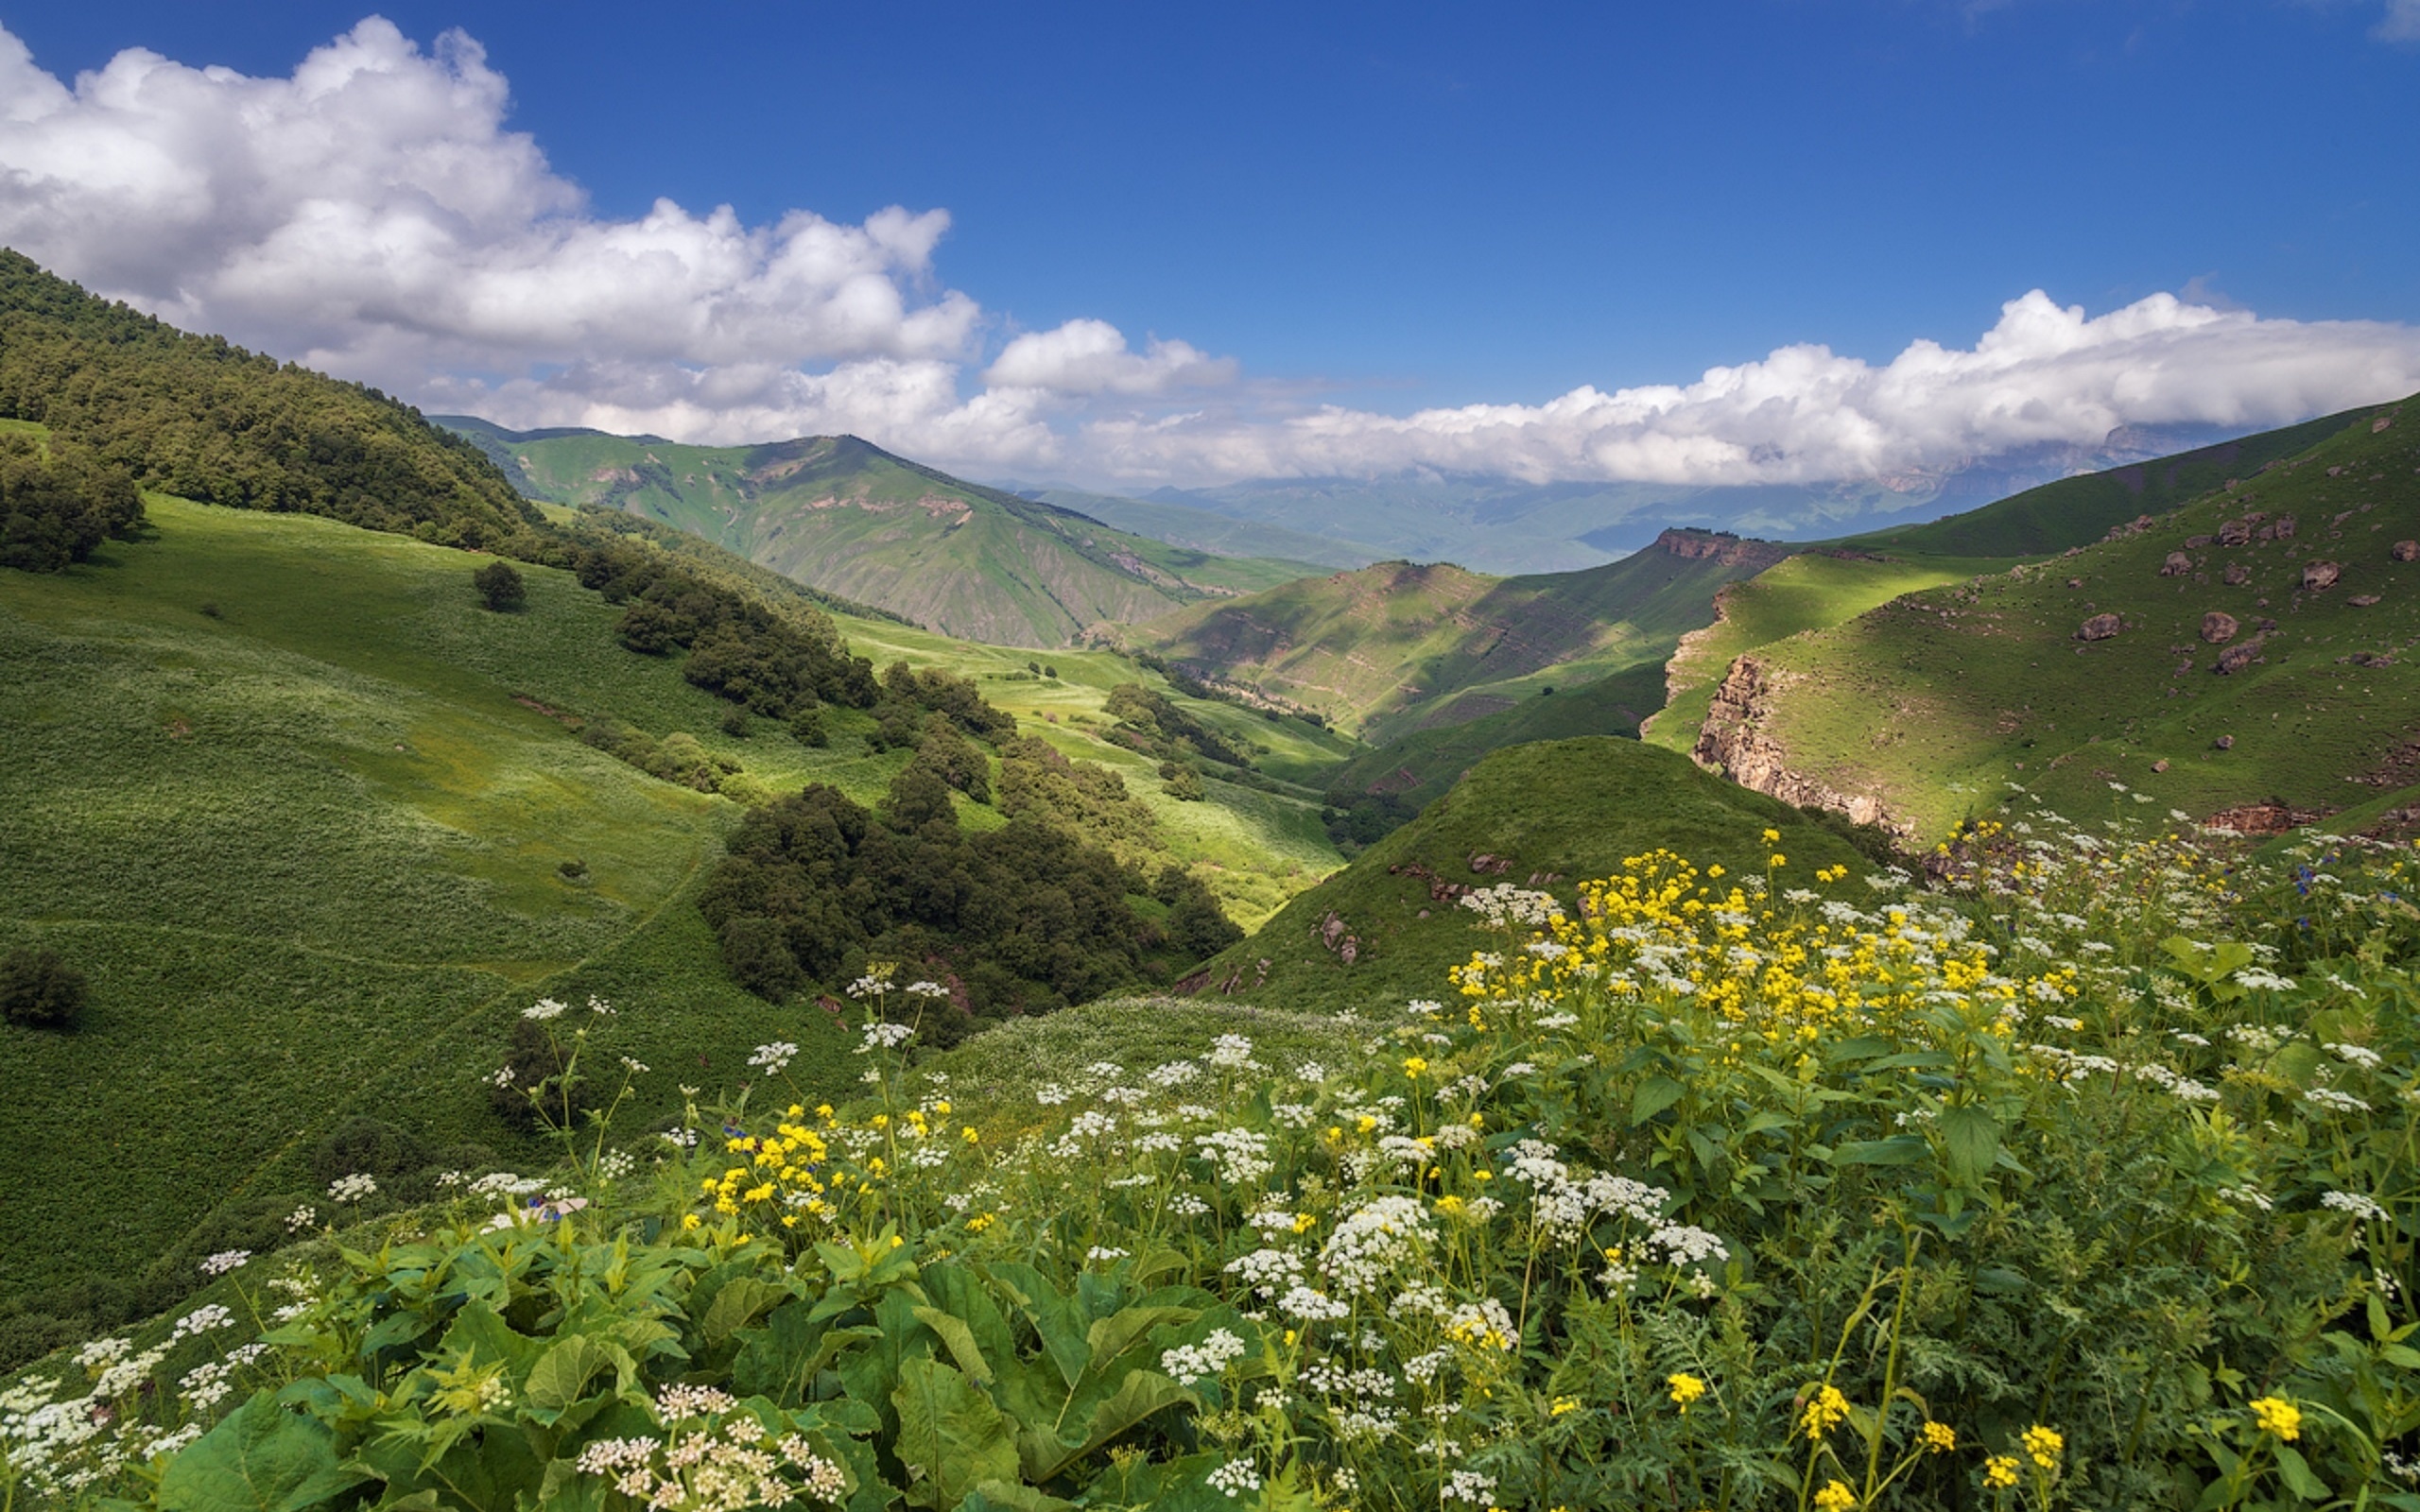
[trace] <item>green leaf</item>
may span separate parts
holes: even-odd
[[[1199,1404],[1197,1396],[1169,1378],[1155,1371],[1138,1369],[1127,1373],[1115,1393],[1093,1408],[1080,1443],[1061,1446],[1063,1451],[1054,1462],[1038,1468],[1028,1463],[1027,1469],[1029,1480],[1051,1481],[1083,1458],[1145,1421],[1154,1414],[1172,1406]],[[1034,1445],[1029,1441],[1024,1446],[1029,1454]]]
[[[1111,1316],[1096,1321],[1087,1332],[1088,1364],[1092,1371],[1105,1370],[1116,1358],[1155,1329],[1165,1326],[1184,1326],[1201,1315],[1200,1307],[1178,1305],[1138,1305],[1126,1307]]]
[[[576,1336],[555,1344],[532,1366],[521,1395],[529,1407],[559,1412],[582,1397],[591,1380],[601,1370],[619,1366],[620,1383],[625,1385],[636,1373],[635,1366],[622,1350],[584,1336]]]
[[[967,1323],[955,1315],[935,1307],[916,1307],[913,1314],[939,1336],[959,1368],[979,1384],[990,1385],[995,1375]]]
[[[1921,1162],[1930,1156],[1930,1147],[1921,1136],[1900,1135],[1884,1140],[1844,1142],[1832,1152],[1832,1163],[1839,1165],[1907,1165]]]
[[[1685,1093],[1685,1086],[1674,1078],[1661,1074],[1649,1077],[1639,1083],[1634,1093],[1632,1101],[1631,1121],[1634,1126],[1644,1124],[1681,1099]]]
[[[2324,1500],[2330,1494],[2327,1486],[2312,1471],[2302,1454],[2290,1446],[2280,1442],[2276,1449],[2278,1469],[2288,1487],[2305,1501],[2315,1502]]]
[[[899,1384],[890,1397],[901,1422],[895,1452],[910,1476],[906,1497],[911,1504],[935,1509],[955,1508],[968,1492],[986,1480],[1014,1481],[1018,1472],[1018,1457],[1007,1421],[994,1403],[959,1371],[932,1359],[910,1359],[902,1366]]]
[[[270,1393],[263,1390],[169,1462],[158,1491],[162,1512],[299,1512],[329,1503],[371,1478],[339,1463],[331,1429],[318,1420],[279,1407]]]
[[[2001,1138],[1999,1125],[1985,1108],[1971,1105],[1947,1108],[1939,1114],[1934,1124],[1943,1136],[1951,1176],[1960,1184],[1970,1187],[1979,1185],[1984,1173],[1990,1169],[1997,1155]]]
[[[1072,1512],[1077,1503],[1050,1496],[1033,1487],[1000,1480],[988,1480],[981,1483],[959,1505],[957,1512]]]
[[[789,1295],[784,1289],[754,1277],[740,1276],[728,1280],[717,1293],[700,1324],[702,1334],[709,1345],[719,1345],[772,1304]]]

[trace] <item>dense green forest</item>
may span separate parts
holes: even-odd
[[[0,434],[0,566],[34,571],[54,571],[89,558],[106,539],[133,539],[144,523],[140,492],[126,471],[100,463],[79,449],[60,445],[47,447],[26,434]]]

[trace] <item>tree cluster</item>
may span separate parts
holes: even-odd
[[[40,421],[60,438],[89,450],[99,464],[153,490],[221,506],[317,514],[444,544],[527,555],[543,517],[471,443],[427,424],[416,410],[377,391],[246,351],[219,337],[188,335],[123,304],[98,300],[16,253],[0,249],[0,416]]]
[[[1196,756],[1224,765],[1242,769],[1250,765],[1252,756],[1165,696],[1141,683],[1122,683],[1113,688],[1105,703],[1105,712],[1118,721],[1105,735],[1114,742],[1160,760],[1180,763]]]
[[[0,957],[0,1018],[22,1027],[73,1029],[82,1010],[88,992],[86,978],[51,948],[25,947]]]
[[[1156,887],[1107,852],[1025,815],[988,833],[962,831],[946,783],[936,771],[912,762],[893,782],[881,807],[870,812],[832,787],[817,784],[749,814],[703,891],[700,906],[720,938],[725,964],[741,985],[773,1001],[851,980],[874,959],[900,962],[903,971],[944,983],[951,997],[925,1010],[927,1034],[950,1043],[978,1022],[1052,1009],[1147,981],[1165,981],[1235,929],[1199,882],[1171,868]],[[1172,929],[1147,920],[1134,900],[1158,893]]]
[[[62,442],[45,450],[26,435],[0,435],[0,566],[30,571],[57,571],[88,559],[107,538],[132,539],[146,523],[140,493],[131,475]]]

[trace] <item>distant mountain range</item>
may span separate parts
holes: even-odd
[[[1416,472],[1379,476],[1260,479],[1193,490],[1160,488],[1127,501],[1061,486],[1013,485],[1024,495],[1062,503],[1128,529],[1164,536],[1185,527],[1168,509],[1308,533],[1330,543],[1321,555],[1297,545],[1276,554],[1339,565],[1359,565],[1380,558],[1452,562],[1478,572],[1507,575],[1572,571],[1604,563],[1651,543],[1668,525],[1686,525],[1790,541],[1918,524],[2062,478],[2115,468],[2222,441],[2230,433],[2208,426],[2120,427],[2091,447],[2049,443],[1868,481],[1764,486],[1695,486],[1646,483],[1528,483],[1503,476]]]
[[[814,437],[752,446],[702,447],[575,428],[515,432],[472,417],[447,416],[434,421],[474,441],[532,499],[617,509],[676,526],[814,588],[880,608],[946,634],[998,644],[1055,648],[1096,622],[1144,620],[1206,597],[1233,596],[1322,570],[1324,563],[1216,555],[1124,531],[1070,509],[954,478],[851,437]]]

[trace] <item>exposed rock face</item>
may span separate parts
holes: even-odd
[[[2188,575],[2194,570],[2191,558],[2183,551],[2175,551],[2167,556],[2158,574],[2163,576],[2173,576]]]
[[[1784,750],[1760,728],[1770,715],[1768,674],[1753,655],[1736,660],[1717,690],[1693,754],[1695,761],[1751,789],[1803,807],[1817,807],[1843,814],[1856,823],[1876,823],[1904,837],[1912,833],[1912,824],[1893,817],[1878,797],[1845,794],[1819,781],[1789,769]]]
[[[2200,632],[2201,639],[2207,644],[2221,644],[2233,639],[2239,629],[2239,622],[2233,616],[2221,611],[2209,611],[2203,617]]]
[[[2213,670],[2216,675],[2230,676],[2243,669],[2259,656],[2260,641],[2255,640],[2230,646],[2220,654]]]
[[[2294,810],[2282,803],[2269,802],[2243,806],[2215,813],[2203,822],[2206,827],[2245,834],[2264,835],[2283,833],[2320,816],[2314,811]]]
[[[2250,542],[2253,535],[2253,524],[2247,520],[2238,519],[2226,522],[2221,525],[2218,534],[2218,542],[2222,546],[2239,546]]]
[[[2123,627],[2121,618],[2116,613],[2102,612],[2086,619],[2076,631],[2074,638],[2084,642],[2096,642],[2113,639]]]
[[[1723,565],[1772,565],[1792,554],[1793,548],[1780,543],[1741,537],[1726,532],[1713,532],[1675,527],[1664,530],[1651,547],[1687,559],[1714,558]]]
[[[2410,562],[2420,558],[2420,540],[2406,540],[2397,541],[2389,549],[2392,559],[2401,562]]]
[[[2341,578],[2342,567],[2340,563],[2330,560],[2316,560],[2305,565],[2300,585],[2307,591],[2324,591],[2333,586]]]

